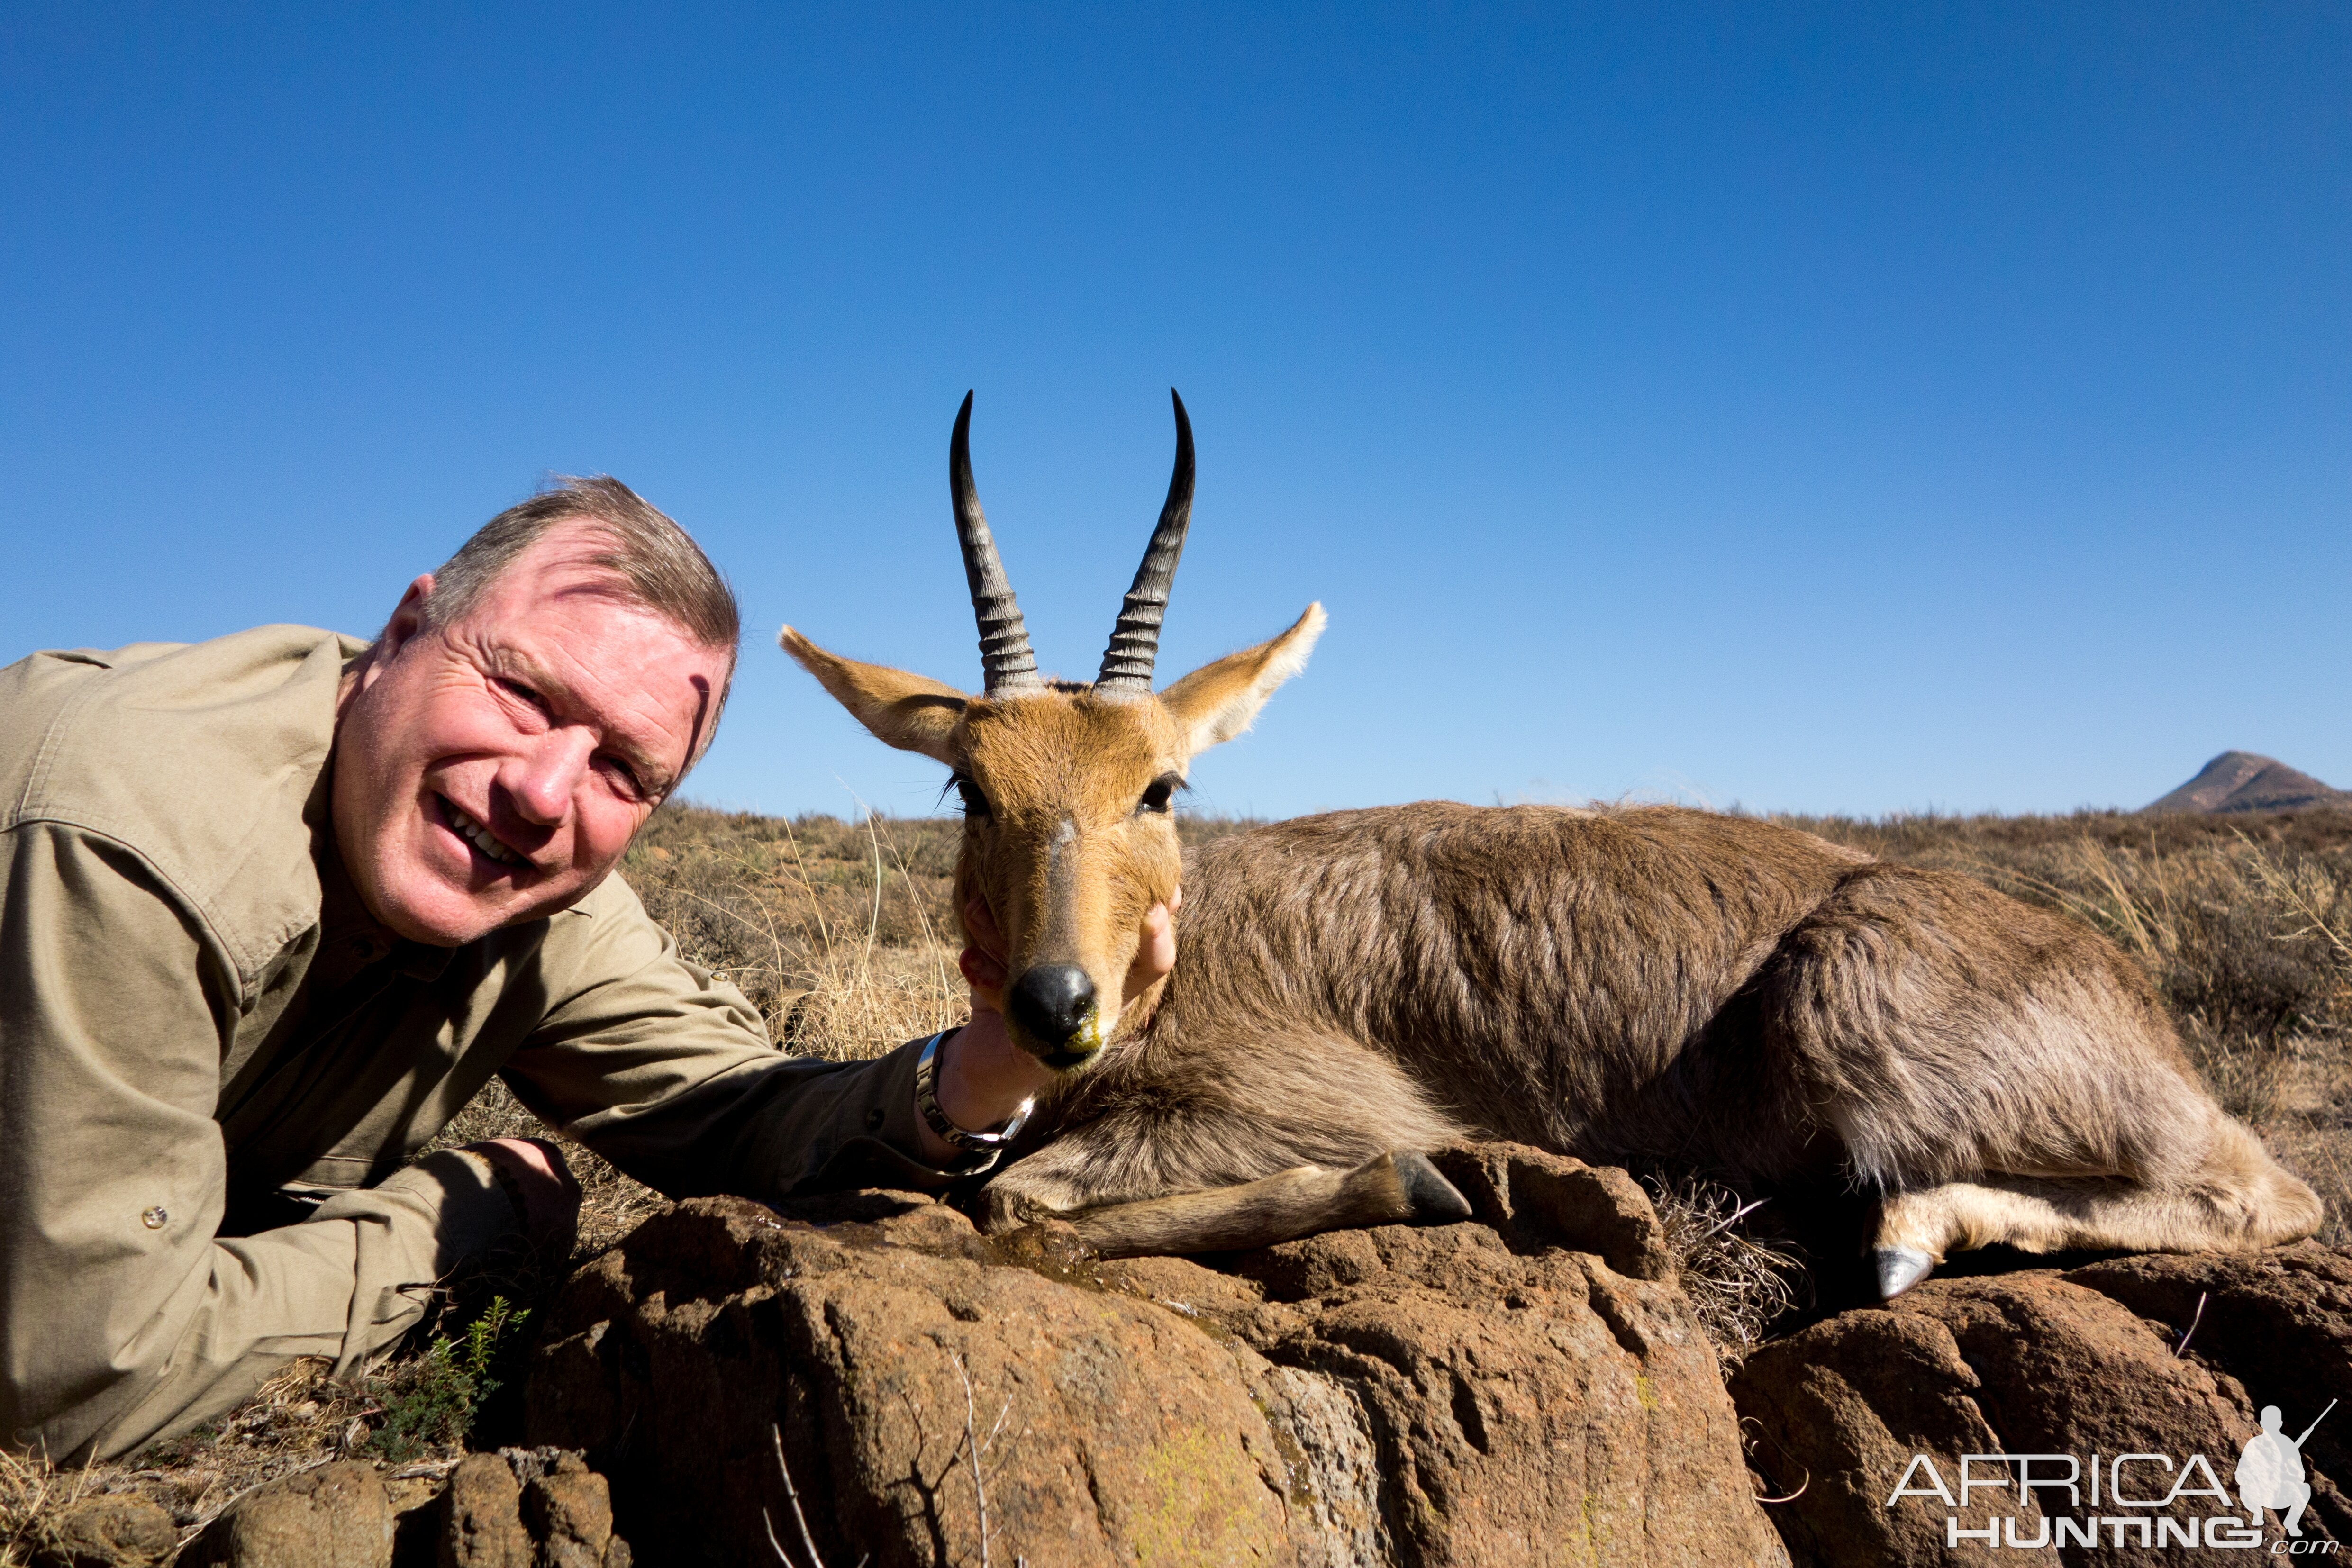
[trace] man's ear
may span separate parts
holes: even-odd
[[[344,675],[338,691],[336,710],[338,725],[358,695],[375,684],[396,655],[424,631],[425,606],[436,583],[430,573],[417,577],[405,591],[395,610],[362,656]]]
[[[878,738],[893,747],[922,753],[954,769],[963,767],[963,759],[952,743],[952,735],[968,701],[965,694],[929,678],[883,666],[847,660],[823,650],[788,626],[780,632],[779,644]]]
[[[424,628],[426,604],[436,586],[434,575],[427,573],[418,577],[408,586],[392,615],[375,641],[375,647],[385,660],[394,655]]]
[[[1302,669],[1327,621],[1318,602],[1310,604],[1297,622],[1275,639],[1224,657],[1187,674],[1160,694],[1160,701],[1184,730],[1189,756],[1244,732],[1276,687]]]

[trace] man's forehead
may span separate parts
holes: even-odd
[[[556,523],[504,568],[461,618],[480,632],[491,633],[556,612],[567,619],[586,618],[634,622],[686,648],[718,655],[730,670],[734,661],[734,649],[707,647],[674,618],[646,603],[625,574],[609,562],[619,543],[593,518]]]
[[[559,688],[573,698],[600,695],[625,743],[634,760],[673,782],[708,744],[718,704],[733,674],[737,649],[707,644],[674,618],[646,603],[626,575],[611,562],[623,543],[595,518],[581,517],[553,523],[505,567],[450,628],[506,673]],[[686,757],[667,756],[677,738],[686,742]]]
[[[580,594],[604,596],[646,615],[655,612],[635,601],[627,576],[612,562],[620,542],[593,519],[579,518],[553,524],[503,568],[484,597],[529,600]]]

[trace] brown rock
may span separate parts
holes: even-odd
[[[441,1568],[532,1568],[537,1548],[522,1521],[520,1508],[521,1487],[507,1459],[497,1454],[471,1453],[452,1470],[445,1498],[438,1562]]]
[[[540,1544],[540,1568],[602,1568],[611,1539],[613,1521],[608,1483],[575,1454],[561,1453],[524,1488],[522,1500],[523,1521]]]
[[[383,1480],[373,1467],[354,1461],[339,1461],[270,1481],[246,1495],[208,1526],[179,1561],[189,1568],[216,1563],[227,1568],[391,1568],[395,1521]]]
[[[1476,1143],[1435,1151],[1431,1158],[1470,1202],[1475,1218],[1526,1249],[1559,1246],[1596,1254],[1616,1273],[1648,1281],[1670,1281],[1675,1272],[1663,1227],[1641,1186],[1622,1168],[1589,1166],[1580,1161],[1511,1144]]]
[[[2305,1459],[2339,1481],[2352,1481],[2352,1250],[2307,1242],[2294,1247],[2245,1256],[2153,1255],[2123,1259],[2076,1270],[2065,1276],[2163,1325],[2175,1343],[2189,1335],[2188,1354],[2232,1375],[2251,1396],[2253,1408],[2278,1403],[2297,1432],[2331,1399],[2341,1401],[2303,1448]],[[2340,1536],[2352,1536],[2352,1515],[2338,1514],[2333,1527]]]
[[[1779,1491],[1800,1494],[1773,1511],[1798,1563],[1941,1564],[1979,1560],[2089,1562],[2080,1521],[2146,1517],[2199,1528],[2209,1516],[2243,1512],[2234,1471],[2264,1403],[2282,1406],[2292,1435],[2352,1381],[2352,1258],[2309,1243],[2264,1256],[2132,1258],[2077,1270],[1931,1281],[1887,1306],[1845,1312],[1756,1351],[1731,1382],[1758,1468]],[[2352,1515],[2333,1477],[2343,1474],[2344,1437],[2314,1435],[2303,1456],[2315,1496],[2300,1524],[2305,1538],[2324,1542],[2352,1535]],[[1958,1488],[1965,1456],[2052,1455],[2032,1477],[2055,1486],[1974,1488],[1963,1507]],[[2097,1563],[2178,1563],[2179,1545],[2139,1544],[2137,1525],[2102,1529]],[[2114,1460],[2124,1455],[2158,1455],[2125,1469],[2129,1499],[2179,1493],[2167,1508],[2134,1508],[2115,1499]],[[1976,1478],[2013,1476],[2007,1462],[1976,1459]],[[1998,1549],[1956,1532],[1991,1527],[2005,1532]],[[2095,1507],[2089,1484],[2092,1455],[2105,1464]],[[2282,1538],[2276,1514],[2266,1515],[2264,1546]],[[1939,1481],[1953,1501],[1911,1494]],[[2201,1296],[2205,1317],[2181,1352]],[[2189,1490],[2218,1484],[2228,1499]]]
[[[447,1484],[446,1475],[404,1475],[395,1473],[385,1479],[387,1499],[394,1516],[393,1568],[437,1568],[443,1511],[440,1500]]]
[[[1339,1231],[1270,1249],[1235,1265],[1266,1286],[1265,1304],[1224,1317],[1234,1333],[1293,1376],[1321,1381],[1325,1414],[1299,1413],[1286,1425],[1302,1449],[1346,1450],[1321,1437],[1350,1406],[1377,1468],[1368,1490],[1377,1495],[1388,1549],[1399,1563],[1507,1564],[1560,1561],[1619,1563],[1777,1561],[1778,1547],[1753,1500],[1734,1415],[1719,1380],[1714,1351],[1675,1287],[1620,1275],[1591,1255],[1555,1249],[1522,1253],[1481,1225]]]
[[[40,1522],[29,1545],[33,1568],[150,1568],[164,1561],[178,1544],[178,1531],[170,1514],[155,1503],[127,1495],[88,1496],[58,1509]]]
[[[885,1194],[834,1205],[818,1227],[738,1199],[695,1199],[646,1226],[565,1288],[526,1394],[533,1439],[587,1449],[634,1536],[725,1561],[768,1560],[767,1523],[801,1555],[778,1443],[824,1558],[882,1567],[980,1560],[981,1510],[969,1454],[979,1446],[993,1559],[1047,1565],[1175,1562],[1286,1564],[1780,1562],[1786,1556],[1751,1497],[1734,1414],[1640,1192],[1624,1177],[1538,1154],[1488,1149],[1447,1157],[1443,1166],[1493,1223],[1337,1233],[1206,1266],[1172,1258],[1097,1263],[1046,1227],[992,1243],[945,1206]]]
[[[969,1455],[976,1443],[996,1554],[1037,1565],[1136,1560],[1296,1563],[1285,1537],[1286,1471],[1277,1444],[1236,1374],[1233,1354],[1159,1308],[998,1264],[961,1217],[939,1207],[884,1226],[839,1225],[829,1234],[740,1199],[701,1199],[679,1206],[675,1224],[647,1226],[568,1286],[528,1395],[528,1425],[537,1438],[585,1448],[616,1483],[635,1539],[693,1543],[718,1561],[765,1560],[767,1523],[790,1541],[798,1533],[776,1452],[780,1439],[807,1519],[826,1560],[853,1563],[870,1551],[875,1566],[980,1560],[981,1500]]]
[[[608,1484],[576,1453],[551,1448],[527,1449],[509,1448],[467,1456],[451,1474],[437,1521],[436,1560],[441,1568],[628,1568],[631,1557],[627,1543],[614,1536]]]

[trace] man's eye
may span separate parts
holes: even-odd
[[[1139,813],[1164,814],[1170,810],[1173,793],[1181,781],[1174,774],[1168,774],[1156,779],[1143,792],[1137,808]]]
[[[965,813],[970,816],[985,818],[992,814],[989,801],[975,782],[968,777],[959,774],[950,781],[961,798]]]
[[[547,706],[545,700],[536,690],[518,681],[500,677],[496,682],[507,693],[533,706],[544,711]]]
[[[614,775],[627,793],[634,797],[643,799],[646,794],[641,778],[633,767],[625,760],[616,757],[606,757],[600,759],[609,772]]]

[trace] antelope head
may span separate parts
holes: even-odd
[[[973,486],[968,447],[971,396],[965,398],[950,437],[950,478],[956,522],[979,629],[984,689],[976,695],[920,675],[838,657],[786,627],[780,644],[881,741],[945,764],[964,807],[964,830],[953,894],[959,919],[975,899],[983,903],[1002,940],[1007,979],[1002,1003],[1013,1040],[1054,1068],[1076,1069],[1096,1057],[1129,1004],[1122,991],[1150,909],[1177,892],[1181,865],[1171,804],[1194,755],[1246,729],[1275,688],[1302,668],[1326,619],[1317,603],[1278,637],[1211,663],[1155,693],[1151,682],[1160,625],[1189,521],[1194,470],[1192,432],[1182,402],[1175,394],[1176,462],[1166,501],[1093,684],[1043,680]]]

